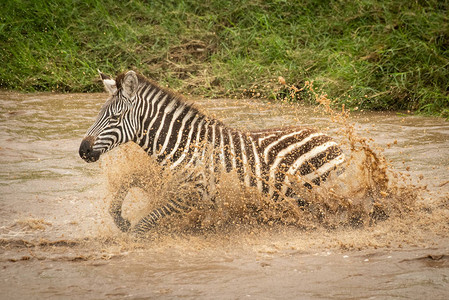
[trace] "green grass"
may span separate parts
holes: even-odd
[[[289,85],[302,87],[306,81],[313,81],[315,86],[335,100],[336,104],[354,108],[381,110],[412,110],[427,114],[449,116],[449,2],[434,0],[291,1],[271,0],[225,1],[221,0],[159,1],[95,1],[57,0],[29,1],[9,0],[1,4],[0,29],[0,88],[28,91],[90,92],[102,89],[97,80],[97,68],[111,75],[129,69],[134,69],[153,79],[182,92],[211,97],[238,97],[249,96],[280,99],[286,94],[286,89],[277,82],[278,76],[283,76]],[[296,94],[295,101],[307,101],[308,97]]]

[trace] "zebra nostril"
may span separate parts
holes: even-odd
[[[91,144],[90,140],[84,139],[81,144],[79,150],[79,154],[81,158],[84,158],[92,152],[92,142]]]
[[[89,136],[82,140],[79,150],[79,154],[81,158],[88,162],[94,162],[99,159],[99,157],[101,153],[99,151],[95,151],[93,148],[94,142],[95,142],[95,138],[91,136]]]

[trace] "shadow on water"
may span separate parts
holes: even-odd
[[[78,147],[85,130],[89,127],[106,97],[102,94],[19,94],[2,92],[0,96],[0,196],[0,261],[2,272],[0,279],[1,298],[84,298],[88,299],[143,298],[255,298],[259,299],[336,298],[421,298],[444,299],[449,292],[449,123],[441,119],[383,113],[353,112],[348,121],[332,122],[334,118],[320,109],[288,104],[269,104],[258,101],[220,99],[195,101],[201,109],[239,128],[253,129],[303,124],[320,128],[339,138],[349,158],[345,174],[304,196],[316,203],[315,209],[307,211],[292,207],[288,202],[273,204],[251,191],[239,191],[232,175],[222,179],[216,207],[193,211],[180,221],[167,224],[147,240],[138,241],[118,231],[107,213],[108,197],[122,176],[143,169],[149,185],[145,190],[132,190],[126,199],[125,214],[133,220],[179,187],[179,178],[161,172],[137,146],[128,144],[113,151],[95,164],[86,164],[78,156]]]

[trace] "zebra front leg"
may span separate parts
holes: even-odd
[[[122,217],[122,209],[123,203],[130,189],[135,187],[145,189],[144,178],[146,178],[143,174],[139,173],[126,176],[124,179],[118,180],[116,181],[120,183],[119,187],[113,195],[112,200],[109,207],[109,212],[113,219],[115,224],[123,232],[128,232],[131,227],[130,221]]]
[[[123,232],[128,232],[131,226],[131,223],[126,219],[122,217],[122,208],[123,202],[127,194],[129,189],[127,189],[123,187],[121,187],[117,193],[115,193],[109,207],[109,212],[113,219],[117,227]]]
[[[141,219],[130,231],[136,235],[141,236],[153,228],[157,226],[158,223],[161,219],[174,214],[179,214],[184,211],[185,212],[190,211],[190,205],[186,203],[181,199],[177,198],[176,200],[171,200],[166,204],[159,208],[155,209],[149,214]]]

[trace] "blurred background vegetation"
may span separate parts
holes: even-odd
[[[336,104],[352,108],[380,110],[411,110],[426,114],[449,116],[449,1],[429,0],[388,0],[331,1],[305,0],[301,1],[265,0],[232,1],[216,0],[155,1],[135,0],[127,1],[97,0],[3,0],[0,9],[0,88],[27,91],[86,92],[100,91],[102,87],[97,81],[97,68],[112,75],[129,69],[133,69],[180,92],[209,97],[255,97],[296,101],[311,101],[307,93],[290,87],[302,88],[307,81],[312,81],[315,88],[334,99]],[[286,85],[279,84],[278,76],[285,78]]]

